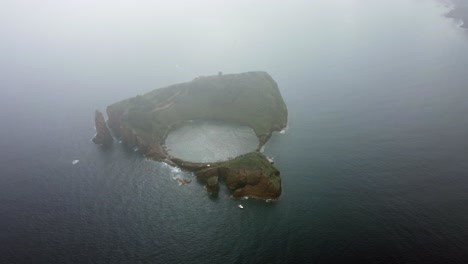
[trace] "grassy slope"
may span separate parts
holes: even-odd
[[[268,161],[265,156],[260,153],[256,152],[252,152],[240,156],[234,159],[223,162],[217,166],[220,167],[226,167],[233,170],[252,170],[261,169],[264,173],[264,175],[268,177],[269,182],[273,184],[277,190],[281,188],[281,179],[278,171],[273,164]]]
[[[114,104],[108,107],[113,111],[119,108],[123,113],[123,122],[137,134],[151,141],[161,141],[172,126],[187,120],[200,119],[212,119],[240,123],[252,127],[258,136],[267,135],[272,131],[285,127],[287,123],[287,108],[282,98],[277,85],[271,77],[265,72],[247,72],[249,73],[233,74],[198,78],[191,82],[178,84],[154,90],[141,96],[134,97]]]
[[[227,167],[233,169],[262,169],[266,175],[271,175],[278,171],[263,155],[257,152],[251,152],[246,154],[245,154],[224,162],[221,162],[217,167]]]

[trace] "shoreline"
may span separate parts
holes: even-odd
[[[451,7],[450,5],[451,10],[445,14],[445,17],[450,18],[461,21],[461,25],[458,25],[459,27],[464,29],[468,29],[468,1],[457,0],[453,0],[449,2],[451,3]]]

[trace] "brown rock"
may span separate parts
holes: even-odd
[[[271,175],[267,175],[265,170],[258,169],[228,169],[223,171],[222,176],[224,177],[227,187],[234,190],[233,197],[240,198],[244,196],[265,199],[277,199],[281,194],[281,186],[279,172],[272,172]]]
[[[281,183],[280,172],[268,161],[266,157],[259,153],[253,152],[241,156],[233,160],[216,164],[215,167],[207,168],[196,172],[195,175],[201,181],[206,182],[206,187],[209,192],[219,191],[219,186],[218,179],[222,179],[228,188],[234,191],[233,197],[238,198],[245,197],[243,196],[264,199],[277,199],[281,194]]]
[[[191,179],[187,178],[180,177],[176,179],[180,184],[186,184],[191,183]]]
[[[205,186],[208,192],[212,194],[217,194],[219,191],[219,185],[218,176],[213,176],[209,178],[208,178],[206,182],[206,186]]]

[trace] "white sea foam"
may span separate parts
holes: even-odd
[[[78,160],[73,160],[72,163],[74,165],[78,163],[80,161]]]
[[[287,127],[280,131],[279,133],[281,134],[285,134],[289,127],[287,125]]]
[[[171,173],[177,174],[182,172],[180,168],[170,166]]]

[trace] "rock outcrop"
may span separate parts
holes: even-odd
[[[234,159],[217,164],[213,167],[208,168],[195,172],[198,179],[206,183],[206,187],[209,192],[217,193],[219,189],[219,179],[223,180],[228,188],[234,191],[232,196],[236,198],[247,197],[252,197],[264,199],[277,199],[281,194],[281,183],[280,172],[269,162],[265,156],[257,152],[253,152],[238,157]]]
[[[199,179],[206,182],[206,187],[209,192],[216,193],[219,189],[219,177],[224,180],[229,188],[233,189],[235,197],[248,196],[269,199],[278,197],[281,192],[281,183],[278,170],[267,161],[268,167],[263,165],[265,158],[262,154],[254,152],[255,159],[237,158],[230,161],[208,164],[188,162],[169,156],[164,147],[165,140],[169,132],[174,128],[190,120],[217,120],[246,125],[253,129],[259,140],[258,151],[268,141],[273,131],[280,131],[287,126],[287,109],[276,83],[267,72],[246,72],[248,73],[218,75],[205,77],[199,77],[190,82],[172,85],[107,106],[108,124],[114,135],[128,145],[136,147],[149,158],[178,166],[186,170],[198,171]],[[259,164],[249,164],[253,159]],[[99,137],[100,126],[96,125]],[[205,176],[213,173],[217,175]]]
[[[96,110],[95,113],[95,124],[96,134],[94,138],[93,137],[93,142],[96,144],[107,146],[112,144],[113,142],[113,138],[108,127],[107,128],[106,122],[103,115],[100,111]]]

